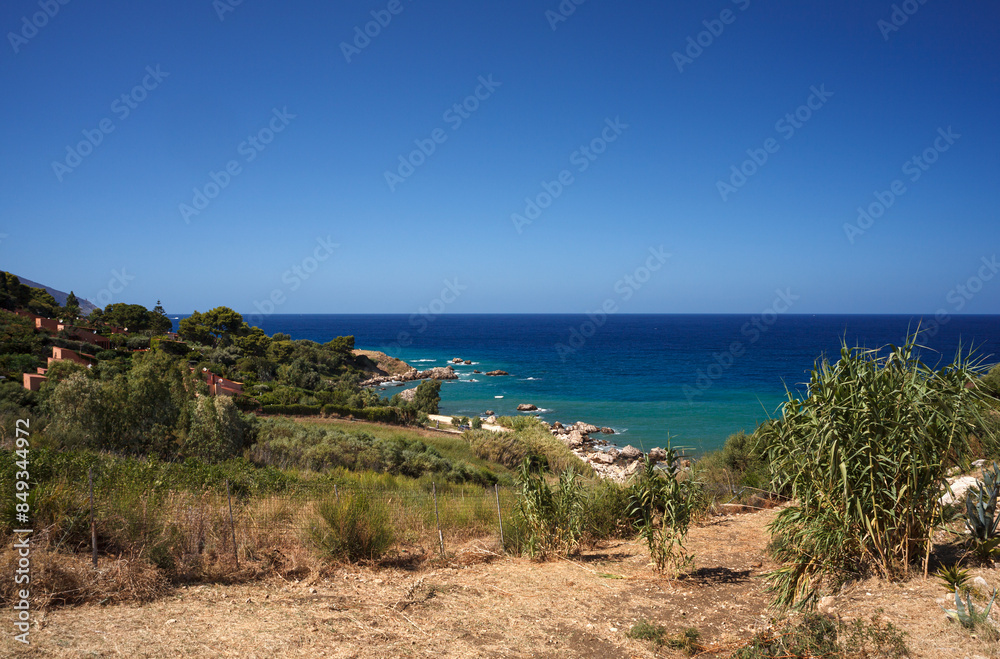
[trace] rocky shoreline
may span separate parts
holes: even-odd
[[[385,385],[394,386],[401,386],[406,382],[430,379],[441,380],[453,380],[458,379],[458,375],[451,365],[443,367],[436,367],[422,371],[412,367],[407,371],[401,374],[393,375],[374,375],[368,379],[359,383],[359,386],[365,387]]]
[[[657,447],[645,454],[639,449],[629,444],[621,448],[611,444],[607,439],[590,437],[594,434],[609,434],[615,432],[610,428],[602,428],[583,422],[577,422],[567,427],[557,421],[550,425],[543,421],[555,438],[563,442],[582,461],[591,466],[598,477],[620,483],[624,483],[632,476],[641,470],[645,456],[658,463],[665,462],[668,456],[664,449]]]
[[[616,482],[623,483],[640,470],[646,455],[656,462],[666,462],[667,454],[663,448],[653,448],[646,454],[632,445],[617,447],[606,439],[591,437],[598,434],[611,435],[616,433],[611,427],[600,427],[580,421],[567,426],[558,421],[551,423],[539,420],[555,438],[561,441],[583,462],[590,465],[598,477]],[[436,367],[421,371],[406,364],[407,370],[396,375],[381,373],[375,374],[360,383],[361,387],[384,386],[402,386],[407,382],[430,379],[443,380],[455,380],[459,378],[452,364],[472,365],[473,361],[457,357],[450,360],[451,364],[442,367]],[[517,406],[518,412],[530,412],[539,410],[535,404],[523,403]],[[484,373],[488,376],[508,376],[507,371],[496,370]],[[495,423],[496,419],[491,410],[482,419],[487,423]],[[686,466],[682,460],[681,469]]]

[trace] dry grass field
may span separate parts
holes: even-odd
[[[766,559],[767,526],[775,511],[762,511],[712,518],[690,529],[688,548],[697,555],[694,573],[674,582],[654,575],[642,542],[613,542],[575,557],[540,563],[497,555],[497,548],[478,540],[453,548],[447,558],[400,558],[393,564],[371,567],[345,566],[320,572],[303,566],[263,580],[174,588],[152,602],[56,607],[39,614],[28,648],[14,641],[10,630],[0,640],[0,657],[99,657],[158,658],[175,657],[681,657],[683,653],[629,638],[628,631],[643,618],[676,635],[690,626],[699,630],[706,656],[724,656],[773,622],[761,574],[774,566]],[[998,648],[947,621],[940,607],[946,592],[937,580],[917,577],[897,585],[875,581],[852,584],[837,595],[834,614],[850,620],[883,609],[885,618],[905,632],[913,658],[997,657]],[[991,584],[1000,583],[1000,569],[972,570]]]

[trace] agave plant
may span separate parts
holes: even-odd
[[[957,564],[946,568],[942,566],[935,574],[936,577],[942,580],[943,584],[950,592],[954,592],[964,590],[971,577],[968,570],[961,569]]]
[[[955,595],[956,608],[953,610],[943,609],[949,618],[967,628],[974,628],[978,622],[989,622],[989,616],[993,605],[997,595],[997,589],[994,588],[991,600],[984,611],[977,611],[974,604],[970,593],[966,594],[965,602],[962,601],[961,594],[956,588]]]
[[[1000,526],[1000,516],[996,515],[997,498],[1000,493],[1000,467],[993,462],[993,470],[984,469],[981,484],[967,493],[966,500],[966,517],[965,522],[970,532],[976,553],[984,558],[992,557],[1000,545],[1000,534],[998,530]]]

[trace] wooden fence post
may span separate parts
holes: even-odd
[[[498,516],[500,531],[501,548],[503,549],[504,545],[504,537],[502,517],[500,504],[499,497],[498,486],[495,482],[494,486],[495,490],[496,501]]]
[[[434,500],[436,526],[439,537],[440,549],[442,556],[444,555],[443,535],[440,527],[438,505],[436,493],[436,483],[432,483],[432,492]]]
[[[91,465],[88,470],[89,495],[90,511],[91,536],[92,544],[92,558],[93,568],[97,569],[98,565],[98,561],[95,517],[94,508],[93,479],[93,468]]]
[[[236,564],[236,568],[239,569],[238,551],[232,510],[232,506],[229,482],[226,478],[226,485],[228,506],[232,537],[234,549],[234,556]]]

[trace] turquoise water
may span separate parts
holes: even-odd
[[[617,443],[630,443],[647,448],[671,443],[703,450],[719,447],[728,435],[742,429],[749,431],[775,412],[784,398],[785,386],[794,389],[807,382],[814,360],[824,352],[837,357],[842,337],[851,345],[879,346],[899,342],[920,318],[905,316],[782,315],[770,318],[736,315],[616,315],[594,319],[581,315],[445,315],[434,317],[395,315],[272,315],[258,322],[267,333],[284,332],[295,338],[324,342],[338,335],[355,335],[358,348],[382,350],[421,369],[445,365],[454,356],[473,361],[472,365],[454,365],[461,379],[443,384],[441,410],[445,414],[469,416],[491,410],[499,414],[516,414],[517,403],[531,403],[541,408],[545,421],[584,421],[618,430]],[[959,343],[976,345],[981,355],[1000,355],[1000,316],[953,316],[932,335],[924,334],[925,362],[950,361]],[[512,376],[490,377],[472,371],[507,370]],[[383,395],[391,395],[401,389],[389,387]]]

